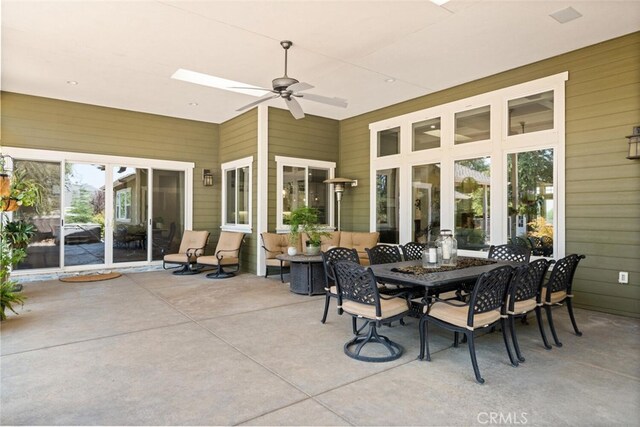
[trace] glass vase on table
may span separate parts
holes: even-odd
[[[433,269],[441,267],[439,262],[437,254],[437,250],[435,242],[428,242],[425,246],[422,253],[422,268],[429,268]]]
[[[456,267],[457,263],[457,241],[453,236],[453,232],[450,230],[442,230],[436,242],[437,257],[440,266]]]

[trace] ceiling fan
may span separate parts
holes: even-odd
[[[272,83],[273,89],[249,87],[235,87],[234,89],[260,90],[269,92],[257,100],[246,105],[235,111],[242,111],[269,100],[280,97],[284,99],[288,108],[295,119],[299,119],[304,118],[304,113],[299,103],[295,98],[298,98],[343,108],[347,108],[347,100],[335,97],[333,98],[312,94],[304,93],[301,92],[314,88],[310,84],[298,81],[298,80],[287,75],[287,54],[288,50],[293,44],[291,41],[286,40],[279,42],[285,51],[284,76],[273,79]]]

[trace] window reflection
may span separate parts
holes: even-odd
[[[426,120],[412,125],[413,129],[413,151],[416,151],[440,147],[441,131],[441,121],[439,117],[434,119]]]
[[[508,105],[509,119],[509,136],[540,131],[549,129],[553,129],[554,125],[553,117],[554,113],[554,107],[553,90],[516,99],[509,100]]]
[[[455,114],[455,144],[461,144],[490,139],[490,107],[488,106],[478,108],[458,113]]]
[[[376,228],[380,235],[380,243],[399,243],[399,195],[398,168],[393,169],[379,170],[376,176]]]
[[[398,126],[397,128],[389,129],[378,132],[377,152],[377,156],[381,157],[398,154],[400,151],[400,129]]]
[[[435,240],[439,234],[440,228],[440,164],[432,164],[428,165],[413,166],[413,179],[412,183],[413,203],[413,232],[414,240],[420,243],[424,243]]]
[[[480,158],[456,161],[454,166],[455,182],[455,236],[458,242],[458,249],[480,250],[486,248],[490,240],[490,157]]]

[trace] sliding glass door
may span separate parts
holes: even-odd
[[[140,261],[146,261],[148,257],[149,223],[148,188],[148,170],[139,168],[123,166],[113,166],[112,175],[113,212],[111,216],[112,220],[112,236],[113,262],[118,263]]]

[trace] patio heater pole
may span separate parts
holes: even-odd
[[[333,184],[337,202],[337,230],[340,231],[341,229],[341,204],[342,196],[344,192],[346,183],[351,183],[354,181],[346,178],[332,178],[327,180],[323,181],[324,183]]]

